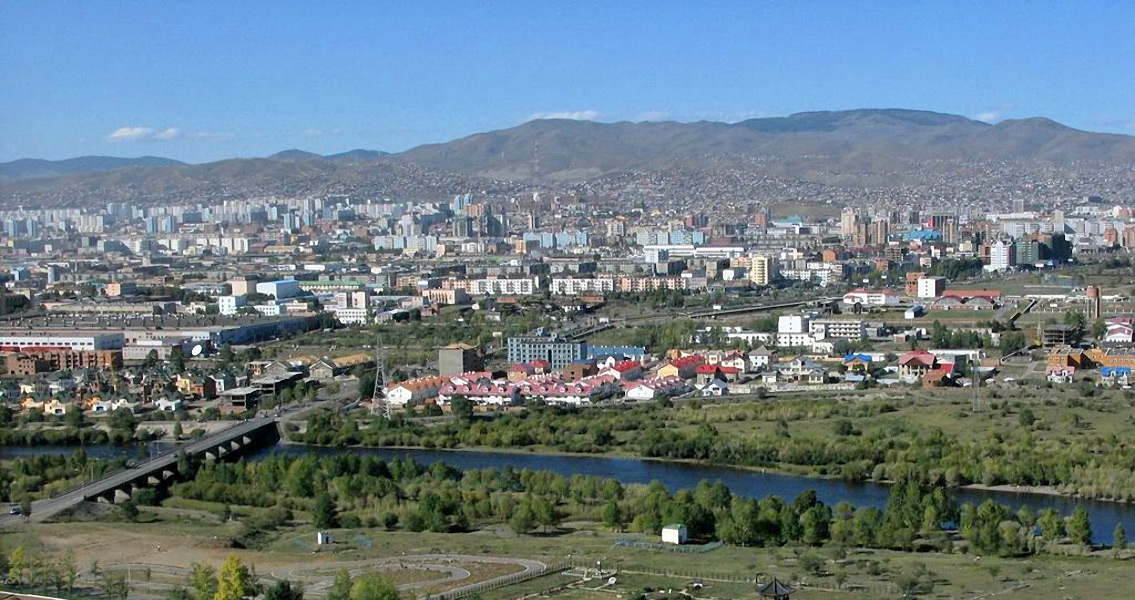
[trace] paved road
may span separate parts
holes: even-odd
[[[33,502],[31,520],[42,521],[64,510],[89,499],[94,498],[165,469],[176,469],[177,456],[182,450],[191,455],[205,452],[223,443],[240,437],[255,431],[269,423],[275,423],[276,417],[265,417],[242,422],[206,438],[169,452],[131,468],[115,472],[84,486],[74,489],[56,497]],[[0,518],[0,527],[25,521],[22,516],[3,514]]]

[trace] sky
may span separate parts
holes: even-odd
[[[325,154],[360,148],[394,151],[516,125],[540,117],[622,120],[733,121],[805,111],[895,107],[947,112],[987,121],[1042,116],[1082,129],[1135,135],[1135,2],[1091,1],[967,2],[666,1],[510,0],[439,2],[243,0],[176,2],[67,0],[5,0],[0,3],[0,162],[27,157],[57,159],[90,154],[122,156],[158,155],[193,162],[266,155],[292,147]]]

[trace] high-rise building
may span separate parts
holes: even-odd
[[[855,233],[856,224],[858,223],[858,216],[856,210],[851,207],[845,207],[841,213],[841,235],[847,237],[853,236]]]
[[[751,256],[749,264],[749,277],[751,282],[757,285],[769,285],[774,281],[776,276],[775,269],[775,261],[772,256],[761,254]]]
[[[990,267],[995,270],[1001,271],[1009,269],[1017,264],[1013,244],[1002,240],[998,240],[989,246]]]

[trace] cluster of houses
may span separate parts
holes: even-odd
[[[24,413],[40,413],[46,416],[64,416],[76,411],[97,415],[123,410],[138,414],[154,411],[171,412],[215,408],[222,414],[240,414],[257,408],[262,396],[278,394],[304,380],[316,382],[328,380],[373,363],[373,358],[361,354],[338,358],[303,357],[282,361],[253,361],[241,368],[231,366],[193,367],[176,374],[166,365],[128,367],[111,372],[93,369],[54,372],[45,376],[11,383],[11,387],[0,388],[0,396]]]
[[[777,351],[763,346],[747,353],[736,350],[672,350],[660,359],[647,355],[634,359],[622,357],[572,362],[556,372],[546,360],[513,364],[504,372],[475,371],[449,376],[428,376],[395,383],[385,389],[385,402],[395,409],[431,404],[444,406],[461,397],[482,405],[505,406],[535,402],[580,406],[594,405],[603,402],[645,402],[677,397],[710,397],[766,391],[790,391],[808,389],[849,389],[868,380],[883,385],[900,383],[936,387],[959,385],[960,365],[985,359],[981,350],[914,350],[897,357],[880,353],[856,353],[833,359],[801,354],[782,360]]]
[[[1132,372],[1135,367],[1135,348],[1109,345],[1084,348],[1062,345],[1051,349],[1046,358],[1046,373],[1048,381],[1055,383],[1071,383],[1078,373],[1086,373],[1096,369],[1099,377],[1098,385],[1109,387],[1114,386],[1126,388],[1135,382]]]

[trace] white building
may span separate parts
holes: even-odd
[[[551,284],[551,293],[557,295],[565,295],[574,296],[589,293],[606,293],[614,290],[615,283],[613,278],[584,278],[562,277],[560,278],[553,278]]]
[[[778,333],[783,334],[799,334],[808,332],[810,319],[807,315],[783,315],[778,318]]]
[[[867,330],[865,321],[858,319],[854,320],[848,319],[820,319],[810,322],[810,333],[817,341],[829,338],[838,338],[860,340],[866,336]]]
[[[1014,249],[1012,244],[1001,240],[999,240],[990,245],[990,260],[989,269],[994,270],[1001,271],[1009,269],[1015,265],[1015,258]]]
[[[917,297],[924,299],[931,299],[940,297],[945,290],[947,280],[943,277],[922,277],[917,280]]]
[[[478,296],[519,295],[534,295],[538,290],[538,278],[510,278],[504,279],[490,278],[465,281],[467,294]]]
[[[363,325],[370,323],[369,310],[366,308],[337,308],[332,311],[338,321],[345,325]]]
[[[122,349],[125,345],[125,335],[121,333],[110,333],[104,334],[77,336],[14,335],[0,336],[0,346],[22,349],[27,348],[68,348],[72,350],[107,350]]]
[[[673,524],[662,527],[661,538],[663,543],[679,545],[683,544],[687,541],[688,535],[686,526],[683,524]]]
[[[222,315],[230,316],[238,313],[238,309],[247,305],[247,297],[242,295],[231,295],[229,296],[220,296],[218,299],[218,312]]]
[[[287,279],[268,282],[257,283],[256,288],[257,293],[272,296],[278,300],[289,298],[299,295],[301,291],[299,282],[293,279]]]

